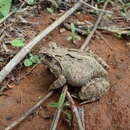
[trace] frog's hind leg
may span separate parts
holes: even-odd
[[[80,93],[79,91],[79,96],[81,100],[85,100],[85,104],[86,103],[92,102],[97,100],[102,96],[106,93],[104,92],[107,92],[109,88],[109,83],[105,80],[107,79],[100,77],[102,78],[96,78],[92,80],[92,81],[88,83],[84,86],[82,87]]]
[[[66,83],[66,79],[63,75],[59,75],[58,79],[56,80],[50,85],[49,90],[53,90],[64,86]]]

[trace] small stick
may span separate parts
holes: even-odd
[[[10,130],[17,126],[19,124],[24,120],[31,114],[38,109],[40,105],[48,99],[53,93],[53,91],[49,92],[46,96],[43,96],[39,102],[38,102],[32,107],[27,111],[19,118],[11,124],[4,129],[5,130]]]
[[[97,28],[97,27],[99,24],[103,16],[104,12],[101,12],[95,24],[93,29],[86,39],[84,44],[82,45],[80,49],[83,50],[85,47],[86,49],[86,45],[87,47],[91,39]],[[107,5],[110,0],[107,0],[104,5],[103,8],[104,11]]]
[[[76,105],[75,107],[75,103],[72,98],[69,92],[67,90],[67,98],[68,100],[71,104],[72,110],[75,114],[79,128],[79,130],[85,130],[83,127],[83,123],[82,122],[78,111]]]
[[[95,7],[87,3],[82,0],[80,0],[83,4],[95,10],[106,13],[112,14],[113,12],[101,9]]]
[[[10,60],[8,64],[4,67],[3,68],[0,72],[0,83],[4,80],[9,73],[14,69],[17,64],[19,64],[19,63],[31,50],[39,41],[45,37],[52,31],[62,23],[67,18],[83,4],[81,2],[77,2],[76,4],[63,15],[57,20],[54,22],[48,27],[44,30],[37,36],[24,47],[20,50],[12,60]]]
[[[52,122],[49,130],[56,130],[56,129],[58,122],[59,119],[63,108],[63,104],[64,102],[63,100],[60,104],[59,102],[59,106],[56,111]],[[68,86],[66,86],[68,85],[64,86],[61,94],[62,95],[65,97],[67,92]],[[64,99],[65,101],[65,98]]]
[[[111,50],[113,50],[111,45],[109,43],[99,31],[96,31],[96,32],[106,44],[110,49]]]
[[[20,9],[24,6],[24,2],[20,7],[21,8],[17,8],[15,9],[3,18],[0,20],[0,24],[1,24],[6,20],[12,15],[17,12],[21,12],[25,10],[24,9]]]
[[[51,2],[52,5],[56,8],[58,8],[58,5],[56,1],[54,0],[49,0],[47,1]]]
[[[76,29],[75,28],[76,32],[83,35],[83,34],[86,32],[81,29],[77,28]],[[71,30],[71,28],[70,24],[66,23],[64,23],[64,27],[68,30]],[[85,33],[85,35],[86,35],[86,34]]]
[[[3,41],[2,46],[5,51],[5,52],[9,52],[10,51],[4,43]],[[5,38],[5,34],[4,32],[0,38],[0,42]]]
[[[30,22],[26,20],[20,15],[18,17],[21,21],[21,23],[26,24],[33,24],[38,25],[40,23],[36,22]]]
[[[12,15],[17,11],[15,10],[14,10],[11,12],[6,16],[4,18],[0,20],[0,24],[1,24]]]
[[[96,32],[106,44],[110,49],[111,50],[113,50],[111,45],[109,43],[100,32],[96,30]],[[77,28],[76,27],[76,32],[77,32],[83,35],[85,31],[81,29]],[[70,24],[66,23],[64,23],[65,29],[66,27],[69,31],[71,28]],[[91,25],[93,26],[92,22]],[[85,33],[85,35],[86,35],[86,34]]]
[[[80,107],[78,107],[78,111],[82,121],[83,127],[85,130],[85,114],[84,107],[82,106]]]

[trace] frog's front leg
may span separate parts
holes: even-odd
[[[51,84],[49,88],[49,90],[51,90],[59,88],[65,85],[66,83],[66,79],[63,75],[59,75],[58,79]]]
[[[100,78],[96,78],[92,80],[92,81],[88,83],[84,86],[82,87],[80,93],[79,91],[79,96],[81,100],[85,100],[85,103],[87,103],[95,101],[105,94],[105,92],[107,92],[109,88],[109,84],[106,80],[106,79],[102,77]]]

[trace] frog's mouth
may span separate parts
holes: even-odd
[[[41,62],[42,63],[46,65],[47,65],[52,62],[53,58],[54,57],[47,55],[49,54],[44,53],[40,53],[39,56],[39,58]]]
[[[39,58],[41,62],[42,63],[48,68],[50,69],[52,73],[58,74],[62,72],[62,68],[60,64],[54,55],[54,58],[53,56],[48,54],[49,53],[45,54],[47,53],[40,53],[39,56]]]

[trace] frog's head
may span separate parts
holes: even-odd
[[[57,74],[61,74],[61,68],[60,64],[57,59],[55,53],[55,51],[54,51],[57,47],[57,45],[53,43],[49,44],[49,47],[45,47],[40,50],[39,54],[39,58],[41,62],[42,63],[47,66],[47,69],[48,67],[51,71],[53,73],[59,75]]]
[[[48,47],[44,47],[40,49],[39,53],[39,57],[42,63],[49,66],[50,62],[52,64],[54,61],[55,59],[56,61],[54,51],[57,47],[57,44],[53,42],[54,43],[50,43],[49,42]]]
[[[42,52],[39,53],[39,58],[42,64],[43,63],[45,66],[46,64],[49,68],[51,63],[52,64],[54,62],[55,58],[47,51],[45,52],[40,53]]]

